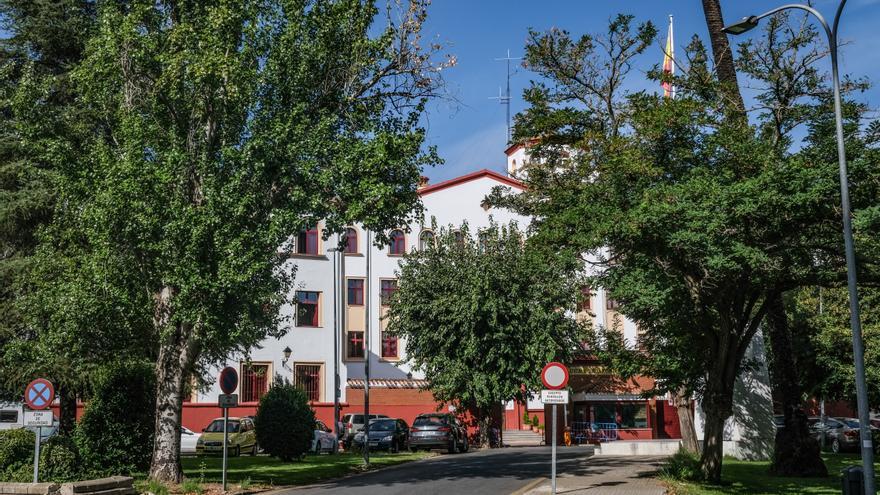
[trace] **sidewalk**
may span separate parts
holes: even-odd
[[[576,466],[569,466],[566,473],[557,473],[557,494],[574,495],[664,495],[666,492],[661,483],[652,477],[666,458],[661,456],[591,456],[583,458]],[[526,493],[528,495],[545,495],[551,492],[550,480],[546,479]]]

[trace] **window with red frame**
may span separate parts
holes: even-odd
[[[619,308],[619,301],[609,296],[609,297],[606,298],[606,309],[611,310],[615,310]]]
[[[347,301],[349,305],[362,306],[364,303],[364,279],[349,279],[347,289]]]
[[[386,306],[390,305],[394,294],[397,290],[397,280],[381,280],[380,297],[381,305]]]
[[[320,292],[306,291],[296,291],[297,302],[296,325],[304,327],[319,327],[319,310]]]
[[[317,364],[296,364],[294,371],[294,381],[295,385],[301,388],[306,394],[308,400],[316,402],[320,400],[320,377],[321,365]]]
[[[581,296],[576,307],[579,312],[587,311],[591,311],[591,297],[592,293],[590,287],[583,287],[581,290]]]
[[[347,334],[347,358],[358,359],[364,358],[364,332],[360,331],[349,331]]]
[[[318,254],[318,239],[319,235],[317,227],[314,227],[298,233],[296,251],[298,254],[317,255]]]
[[[358,251],[358,236],[357,231],[353,228],[347,228],[345,234],[345,240],[346,240],[344,252],[347,254],[356,254]]]
[[[390,233],[390,239],[389,254],[394,255],[403,255],[405,252],[405,238],[404,234],[402,230],[395,230]]]
[[[398,358],[398,338],[383,331],[382,336],[382,358]]]
[[[242,365],[241,398],[241,402],[258,402],[268,389],[269,381],[269,364],[258,364],[252,363]]]

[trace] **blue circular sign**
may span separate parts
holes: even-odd
[[[30,409],[35,410],[39,410],[44,409],[50,406],[54,398],[54,388],[48,380],[40,378],[32,381],[25,389],[25,402]]]
[[[224,394],[232,394],[236,389],[238,385],[238,373],[233,367],[225,367],[221,372],[219,378],[219,385]]]

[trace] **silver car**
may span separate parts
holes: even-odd
[[[354,436],[363,429],[365,423],[364,420],[365,414],[345,414],[342,419],[342,434],[344,445],[346,449],[350,448]],[[379,414],[370,414],[370,419],[373,420],[381,418],[388,418],[388,416]]]

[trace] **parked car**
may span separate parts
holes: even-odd
[[[350,447],[352,441],[355,435],[362,430],[365,423],[364,420],[365,414],[345,414],[342,419],[342,428],[343,442],[346,449]],[[369,419],[389,418],[385,415],[371,414]]]
[[[323,452],[333,452],[338,441],[337,437],[327,425],[318,419],[315,424],[314,436],[311,451],[316,454]]]
[[[192,454],[196,453],[198,441],[201,436],[201,434],[195,432],[183,426],[181,428],[181,445],[180,452],[183,454]]]
[[[810,419],[815,421],[811,426],[811,430],[815,435],[820,444],[824,434],[825,444],[832,452],[836,453],[846,451],[858,451],[860,448],[860,438],[859,421],[855,418],[828,417],[823,421],[815,417]],[[880,440],[880,429],[871,426],[872,434],[876,451],[879,446]]]
[[[253,420],[247,417],[241,418],[233,417],[228,419],[228,453],[232,456],[237,456],[244,452],[256,455],[258,451]],[[212,421],[197,441],[196,450],[197,454],[222,453],[223,447],[223,418],[219,418]]]
[[[371,419],[369,431],[369,445],[370,449],[387,450],[392,453],[395,453],[408,448],[409,442],[410,429],[405,421],[399,419],[387,418]],[[365,434],[367,432],[361,431],[354,436],[354,443],[356,446],[363,447]]]
[[[469,450],[469,445],[466,430],[453,415],[442,413],[430,413],[417,416],[410,430],[409,446],[412,451],[420,449],[446,449],[448,453],[465,452]]]

